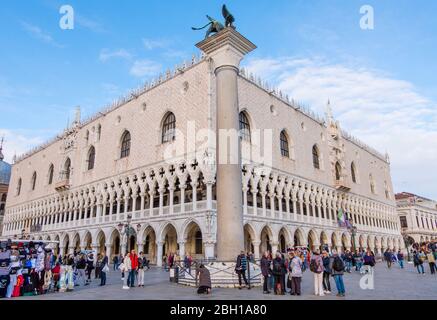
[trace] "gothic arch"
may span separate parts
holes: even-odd
[[[305,239],[305,233],[302,228],[297,228],[294,233],[293,242],[295,247],[296,246],[306,246],[306,243],[307,239]]]
[[[245,251],[248,252],[256,252],[254,251],[259,249],[260,248],[255,248],[253,244],[254,241],[257,241],[257,238],[255,229],[250,223],[246,223],[244,226],[244,243]]]
[[[284,253],[286,252],[288,248],[291,243],[291,237],[290,233],[286,227],[284,226],[283,226],[278,233],[278,238],[279,250]]]

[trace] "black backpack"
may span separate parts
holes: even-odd
[[[282,274],[281,273],[282,267],[282,261],[277,261],[275,258],[273,261],[273,274],[278,275]]]
[[[310,263],[310,271],[316,273],[320,273],[320,271],[318,271],[318,266],[316,260],[317,259],[312,259]]]
[[[344,270],[344,264],[341,258],[337,256],[336,258],[335,256],[332,267],[334,271],[340,272]]]

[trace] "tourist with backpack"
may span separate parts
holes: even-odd
[[[247,259],[246,255],[244,251],[241,251],[240,255],[237,257],[237,261],[236,265],[235,270],[238,276],[239,282],[239,288],[241,291],[242,287],[242,277],[246,285],[250,290],[246,276],[247,264]]]
[[[290,257],[288,268],[289,272],[289,277],[291,277],[291,290],[290,294],[300,296],[301,294],[301,283],[303,271],[302,270],[303,264],[301,259],[298,253],[292,251],[289,253]]]
[[[78,276],[77,275],[76,284],[77,286],[80,278],[82,279],[83,285],[88,285],[88,280],[87,282],[85,274],[86,264],[86,260],[84,255],[82,254],[80,254],[77,261],[76,268]]]
[[[313,272],[314,276],[314,285],[315,295],[318,296],[324,296],[323,285],[323,270],[324,272],[323,262],[322,258],[318,249],[313,253],[313,255],[310,262],[310,271]]]
[[[401,251],[400,249],[397,254],[397,258],[399,265],[401,269],[404,269],[404,255]]]
[[[352,253],[348,250],[347,249],[344,255],[344,259],[343,260],[345,264],[345,272],[351,273],[352,266],[352,262],[353,258]]]
[[[337,253],[335,249],[332,252],[332,262],[331,269],[332,275],[334,278],[337,290],[337,296],[342,297],[346,296],[345,295],[345,289],[344,284],[343,277],[345,266],[345,264],[341,258]]]
[[[363,261],[364,259],[364,266],[368,267],[367,268],[366,272],[368,273],[372,273],[373,269],[373,268],[375,265],[375,258],[373,253],[369,248],[364,256]]]
[[[331,292],[330,278],[331,270],[331,266],[330,268],[331,262],[331,258],[329,255],[328,251],[324,250],[322,253],[322,258],[324,270],[323,273],[323,289],[325,294],[330,294]]]
[[[274,291],[275,295],[284,295],[285,293],[285,288],[283,285],[282,277],[286,274],[286,269],[287,269],[284,261],[280,252],[276,252],[276,256],[272,263],[273,266],[272,271],[275,280],[274,285]]]
[[[434,253],[432,251],[428,251],[428,252],[426,256],[428,261],[431,274],[435,274],[435,261],[436,261],[434,257]]]
[[[423,252],[416,252],[415,250],[413,260],[415,268],[416,267],[419,274],[425,274],[424,268],[423,265],[424,258],[422,257],[424,256]]]
[[[263,278],[263,293],[266,294],[270,294],[270,292],[268,289],[268,284],[269,278],[272,274],[271,266],[271,262],[269,259],[269,253],[267,250],[263,255],[260,263],[261,271]]]
[[[387,265],[388,268],[391,269],[392,263],[392,254],[390,250],[388,249],[387,249],[384,254],[384,257],[386,261]]]

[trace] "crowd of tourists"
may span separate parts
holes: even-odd
[[[425,274],[424,264],[428,263],[429,269],[431,274],[436,274],[437,268],[436,264],[437,256],[437,243],[433,242],[433,243],[429,242],[423,244],[419,247],[416,246],[412,251],[413,258],[413,262],[419,274]]]
[[[104,254],[100,254],[95,258],[92,251],[80,251],[64,256],[56,255],[50,244],[42,242],[25,241],[15,242],[9,241],[2,241],[0,247],[0,298],[11,298],[25,296],[41,295],[54,292],[58,292],[73,291],[75,287],[82,285],[87,286],[92,282],[92,278],[99,279],[101,287],[106,284],[106,274],[109,270],[108,259]],[[95,271],[94,278],[92,272]]]
[[[288,249],[287,255],[276,251],[274,258],[269,250],[263,253],[260,264],[263,280],[263,294],[270,294],[272,290],[275,295],[284,295],[288,293],[292,295],[298,296],[302,295],[302,287],[301,285],[303,274],[308,270],[313,273],[314,279],[314,294],[320,296],[327,294],[331,294],[331,278],[333,278],[337,289],[337,296],[344,297],[346,293],[343,278],[344,272],[351,272],[353,266],[355,266],[355,270],[362,273],[371,272],[376,262],[374,254],[369,250],[365,252],[356,251],[354,254],[348,251],[340,255],[333,249],[331,253],[327,250],[311,252],[305,248]],[[236,267],[236,271],[238,275],[240,288],[246,287],[250,289],[246,276],[247,264],[248,258],[243,251],[237,258]]]
[[[94,278],[99,280],[101,286],[105,285],[110,262],[104,253],[94,256],[93,251],[81,250],[68,255],[55,255],[51,245],[43,242],[24,241],[16,242],[9,241],[0,241],[0,298],[10,298],[22,296],[40,295],[55,292],[73,291],[77,286],[88,286]],[[333,280],[338,297],[344,297],[346,293],[343,277],[345,273],[357,272],[361,274],[372,273],[377,260],[371,250],[346,251],[340,254],[327,248],[318,249],[312,252],[306,247],[289,248],[286,253],[265,251],[259,263],[261,271],[264,294],[289,295],[302,296],[302,280],[304,272],[311,272],[314,279],[314,295],[321,296],[332,294],[331,280]],[[400,269],[404,269],[406,260],[412,261],[419,274],[425,274],[424,264],[428,263],[430,274],[437,274],[437,242],[430,242],[414,246],[406,257],[401,251],[387,250],[382,254],[389,270],[398,264]],[[112,260],[114,270],[120,270],[124,289],[144,286],[145,271],[150,269],[150,262],[142,251],[138,254],[133,250],[123,255],[114,256]],[[162,258],[165,271],[183,265],[184,271],[191,274],[191,268],[195,267],[195,276],[198,281],[198,294],[211,294],[212,290],[210,271],[201,263],[195,263],[189,252],[183,259],[176,253],[170,253]],[[251,264],[257,263],[252,253],[242,251],[236,259],[235,272],[238,277],[238,286],[240,290],[244,288],[251,289],[249,268]]]

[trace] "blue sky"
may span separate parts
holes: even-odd
[[[319,113],[323,113],[325,103],[329,98],[333,105],[334,113],[345,129],[379,150],[390,152],[395,191],[411,191],[437,199],[437,62],[437,21],[435,17],[437,2],[430,0],[411,1],[403,0],[367,1],[349,0],[296,0],[256,1],[230,0],[225,2],[236,17],[238,30],[257,45],[258,49],[243,62],[251,70]],[[190,27],[205,25],[206,13],[221,19],[221,1],[108,1],[4,0],[0,15],[0,133],[6,136],[5,154],[8,160],[61,131],[72,118],[74,107],[80,105],[85,115],[93,114],[115,98],[183,61],[199,51],[193,45],[203,38],[203,32],[193,32]],[[75,30],[63,30],[59,28],[59,8],[66,3],[75,9]],[[372,5],[375,13],[375,30],[362,30],[359,25],[361,15],[359,11],[362,5]]]

